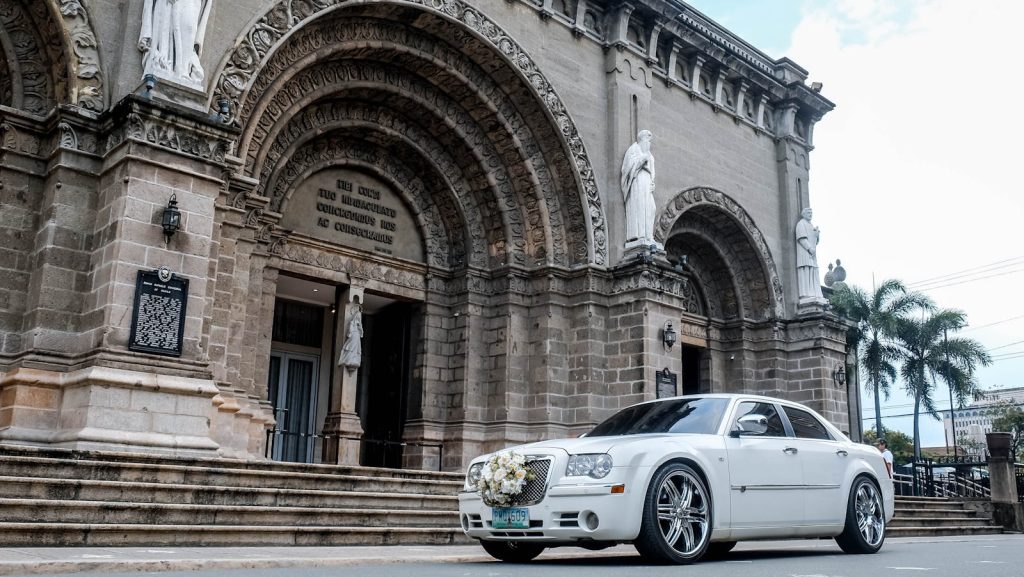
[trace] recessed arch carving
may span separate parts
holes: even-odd
[[[223,99],[229,101],[234,115],[245,118],[251,109],[250,94],[258,101],[264,85],[269,88],[286,68],[274,56],[294,45],[302,30],[313,25],[317,19],[345,12],[349,16],[408,22],[415,21],[421,36],[434,36],[444,44],[459,46],[459,51],[475,62],[487,61],[486,72],[496,76],[496,83],[507,89],[496,107],[507,120],[515,115],[505,114],[522,110],[522,122],[537,138],[541,156],[534,156],[533,145],[523,144],[509,177],[517,184],[527,181],[544,194],[523,197],[525,230],[535,252],[539,247],[553,255],[546,260],[574,265],[590,262],[604,266],[607,261],[607,237],[604,216],[590,162],[581,139],[562,102],[526,53],[504,32],[474,8],[458,0],[404,2],[346,3],[331,6],[324,2],[304,2],[281,0],[255,21],[221,65],[212,88],[211,105]],[[555,229],[571,231],[566,243],[553,242],[535,235]],[[471,111],[494,113],[477,98],[475,103],[468,101],[458,103]],[[471,96],[465,88],[478,86],[469,77],[449,94]],[[518,127],[509,123],[503,130],[514,135]],[[568,253],[563,260],[557,254],[561,249]],[[310,35],[309,43],[323,40]],[[393,53],[402,54],[410,49],[406,47]],[[498,147],[502,154],[511,149]],[[515,82],[502,82],[507,77]]]
[[[775,263],[764,237],[748,213],[733,199],[720,191],[705,187],[696,187],[679,192],[665,207],[656,222],[654,234],[656,240],[669,247],[674,236],[688,234],[698,236],[728,258],[724,263],[732,263],[735,290],[739,306],[737,313],[758,320],[784,317],[783,289]]]
[[[97,40],[85,8],[79,0],[7,0],[0,5],[0,103],[38,115],[47,114],[56,104],[69,103],[97,112],[104,110],[106,102]]]

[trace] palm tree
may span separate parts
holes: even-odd
[[[901,281],[891,279],[885,281],[870,294],[856,286],[842,286],[833,293],[831,300],[834,307],[845,317],[855,323],[847,331],[847,345],[855,351],[859,373],[862,369],[866,377],[866,384],[874,394],[876,435],[880,438],[883,434],[881,415],[881,396],[889,397],[892,383],[896,381],[897,371],[896,366],[902,359],[902,349],[893,341],[898,321],[912,311],[918,309],[929,309],[934,306],[928,297],[919,293],[908,293]]]
[[[991,358],[982,346],[976,340],[955,336],[947,341],[946,336],[949,331],[956,331],[966,326],[966,315],[960,310],[942,309],[929,314],[922,309],[922,319],[904,318],[898,321],[896,327],[896,336],[903,350],[903,361],[900,371],[907,393],[914,397],[913,429],[915,460],[920,458],[919,416],[922,405],[935,419],[939,417],[934,405],[934,393],[939,379],[944,380],[961,404],[969,397],[979,395],[978,387],[973,375],[976,367],[991,364]]]

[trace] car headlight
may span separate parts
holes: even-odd
[[[475,463],[469,467],[466,478],[466,490],[474,490],[478,487],[478,482],[481,476],[484,463]]]
[[[613,461],[611,456],[607,454],[580,454],[570,456],[566,470],[566,476],[589,476],[596,479],[603,478],[609,474],[613,465]]]

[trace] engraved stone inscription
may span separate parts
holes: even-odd
[[[137,278],[135,300],[129,345],[129,349],[165,355],[180,356],[182,351],[182,343],[188,291],[188,280],[173,276],[165,281],[161,280],[158,271],[139,271]]]
[[[424,261],[423,243],[416,222],[403,201],[388,184],[368,174],[347,169],[327,169],[314,174],[301,183],[283,209],[282,226],[340,245],[420,262]]]

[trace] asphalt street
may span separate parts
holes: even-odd
[[[577,549],[559,549],[547,552],[529,564],[508,564],[473,556],[447,560],[444,547],[431,548],[437,556],[438,562],[382,557],[378,561],[326,566],[307,566],[290,568],[172,571],[156,573],[165,577],[434,577],[514,577],[556,575],[560,577],[680,576],[721,577],[902,577],[914,575],[933,577],[1024,577],[1024,535],[995,535],[991,536],[889,540],[877,555],[845,555],[830,540],[741,543],[726,559],[702,562],[688,567],[646,565],[628,546],[593,554]],[[137,576],[144,573],[64,573],[69,575]]]

